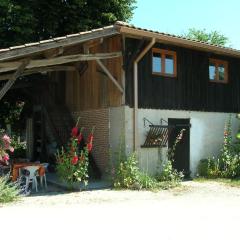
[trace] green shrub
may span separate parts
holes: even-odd
[[[18,199],[19,197],[19,189],[17,184],[11,182],[7,176],[3,176],[5,177],[0,177],[0,203],[7,203],[12,202]]]
[[[135,188],[135,186],[139,184],[140,175],[138,174],[140,173],[137,160],[136,158],[136,154],[134,153],[131,154],[131,155],[126,158],[127,157],[122,157],[118,163],[117,164],[116,169],[116,173],[114,179],[114,186],[117,188]],[[138,187],[141,188],[141,186]]]
[[[117,188],[123,188],[137,190],[144,189],[153,190],[158,188],[159,186],[157,180],[151,176],[146,173],[144,173],[140,170],[138,165],[139,165],[136,155],[136,153],[132,153],[127,157],[122,157],[118,163],[116,167],[116,172],[114,178],[114,187]]]
[[[223,146],[222,144],[218,158],[210,157],[212,158],[204,159],[200,160],[198,167],[198,172],[199,176],[213,178],[233,178],[240,177],[240,158],[239,145],[235,143],[234,144],[232,140],[231,119],[231,115],[228,120],[225,124],[224,131]]]
[[[172,161],[168,160],[167,160],[163,167],[163,169],[160,174],[158,174],[156,175],[156,179],[161,182],[174,182],[178,183],[182,180],[184,176],[182,172],[179,172],[175,169],[174,169],[172,165]]]
[[[157,190],[159,187],[159,183],[155,178],[151,176],[146,173],[140,173],[139,178],[139,182],[143,190],[144,189]]]
[[[198,170],[198,175],[201,177],[212,177],[216,176],[216,178],[219,173],[219,169],[217,161],[214,157],[206,159],[201,159],[199,162],[197,172]]]

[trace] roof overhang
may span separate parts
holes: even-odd
[[[32,43],[25,43],[27,44],[12,47],[3,49],[0,49],[0,62],[6,61],[10,61],[18,58],[22,58],[41,53],[42,52],[56,48],[63,47],[71,46],[75,45],[91,40],[99,39],[100,38],[109,37],[120,33],[119,32],[113,25],[111,26],[110,26],[93,30],[92,31],[82,32],[75,34],[67,35],[62,37],[54,38],[38,42]]]
[[[204,42],[193,40],[173,35],[162,33],[144,29],[134,27],[134,26],[123,23],[124,24],[120,23],[115,25],[119,26],[118,27],[118,31],[123,34],[130,37],[137,38],[155,38],[157,43],[158,42],[183,47],[196,50],[209,52],[217,54],[224,55],[232,57],[240,58],[240,51],[232,48],[215,45]]]

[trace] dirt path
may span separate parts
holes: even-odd
[[[185,182],[182,187],[168,191],[161,191],[156,193],[145,191],[120,191],[104,190],[69,193],[53,192],[47,196],[39,196],[27,197],[17,204],[4,206],[0,211],[0,222],[1,226],[5,225],[6,233],[8,228],[12,235],[16,234],[17,239],[21,239],[21,233],[26,227],[26,220],[28,220],[27,228],[32,230],[41,228],[44,232],[46,239],[69,239],[73,238],[80,239],[85,236],[90,239],[177,239],[240,239],[239,229],[240,221],[240,188],[231,187],[217,182]],[[36,234],[33,240],[42,239],[42,235]],[[11,230],[14,225],[15,232]]]

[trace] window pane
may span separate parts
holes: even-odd
[[[161,73],[162,71],[162,67],[161,65],[162,61],[161,54],[159,53],[154,52],[153,54],[152,65],[152,71],[155,72]]]
[[[216,68],[214,64],[212,63],[210,63],[209,66],[209,79],[211,80],[215,80],[216,72]]]
[[[225,69],[223,64],[220,64],[218,67],[219,79],[220,81],[224,81]]]
[[[168,74],[174,74],[174,57],[171,55],[166,55],[165,60],[165,73]]]

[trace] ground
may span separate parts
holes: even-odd
[[[183,183],[182,187],[172,190],[156,192],[140,191],[124,191],[102,190],[69,193],[60,191],[55,189],[47,195],[42,194],[24,198],[23,200],[17,203],[4,206],[0,210],[0,222],[8,235],[11,231],[11,236],[26,239],[24,235],[18,233],[23,233],[26,228],[39,233],[35,235],[34,239],[43,239],[43,233],[46,239],[70,239],[79,236],[78,240],[85,235],[90,239],[153,239],[157,238],[166,239],[239,239],[240,209],[240,188],[231,186],[221,182],[200,182],[193,181]]]

